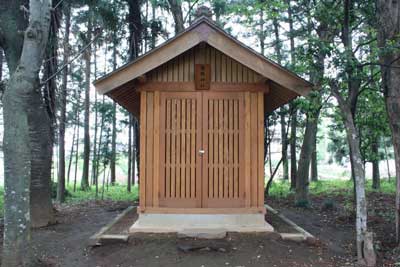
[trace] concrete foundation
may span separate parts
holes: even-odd
[[[130,227],[129,232],[131,233],[142,232],[153,233],[190,232],[191,228],[194,232],[198,232],[200,228],[206,230],[209,229],[219,229],[228,232],[273,232],[274,230],[272,226],[265,221],[264,214],[152,214],[143,214],[139,214],[138,220]]]

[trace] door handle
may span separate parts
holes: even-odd
[[[205,151],[201,149],[202,150],[198,150],[200,151],[198,152],[201,157],[205,152]]]

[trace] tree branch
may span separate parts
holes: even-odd
[[[55,77],[70,64],[74,61],[83,53],[88,49],[90,45],[94,43],[100,36],[102,32],[102,30],[100,30],[95,37],[78,52],[71,60],[66,63],[61,67],[52,75],[45,80],[40,83],[40,87],[44,85]]]

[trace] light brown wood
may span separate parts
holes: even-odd
[[[251,140],[251,119],[250,115],[251,109],[250,92],[246,92],[245,95],[245,143],[244,147],[245,151],[244,150],[245,164],[245,203],[246,207],[250,207],[251,203],[251,197],[250,193],[251,191],[250,187],[251,179],[251,151],[250,153],[251,146],[250,148]]]
[[[147,95],[147,112],[146,121],[147,119],[146,126],[146,183],[146,206],[153,206],[153,185],[154,171],[153,167],[154,155],[154,93],[150,91]]]
[[[147,119],[146,121],[147,107],[146,103],[147,101],[147,92],[142,92],[141,95],[141,106],[140,129],[140,149],[141,153],[140,162],[140,168],[141,170],[139,180],[140,178],[140,204],[142,209],[145,210],[146,204],[146,125]]]
[[[153,207],[147,207],[144,211],[141,207],[137,207],[139,213],[152,213],[175,214],[265,214],[265,208],[263,207],[238,208],[165,208],[161,207],[157,208]]]
[[[258,113],[257,111],[258,119],[258,142],[257,140],[258,146],[258,178],[259,176],[258,182],[259,180],[258,189],[258,207],[264,206],[264,185],[265,181],[264,168],[264,102],[264,96],[262,93],[258,93]]]
[[[251,118],[251,126],[250,124],[251,132],[251,206],[257,206],[258,192],[258,152],[257,154],[259,143],[258,145],[258,140],[257,136],[258,132],[257,123],[257,111],[258,113],[257,104],[257,93],[251,93],[251,112],[250,110]]]
[[[188,92],[192,92],[196,91],[196,87],[194,82],[166,82],[150,81],[146,83],[137,86],[137,91],[141,92],[142,91],[147,91],[151,92],[155,91],[159,91],[182,92],[180,91]],[[248,91],[253,92],[260,91],[264,93],[269,93],[269,87],[268,83],[248,83],[246,84],[230,83],[212,82],[210,85],[210,91],[233,91],[244,92]]]
[[[153,185],[153,205],[154,207],[158,207],[159,203],[159,194],[160,172],[160,119],[160,93],[161,92],[157,91],[154,94],[154,155],[153,166],[154,170]]]

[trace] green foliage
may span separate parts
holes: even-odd
[[[136,201],[138,198],[138,186],[134,186],[131,193],[127,192],[126,185],[115,185],[105,188],[104,195],[104,200],[123,201]],[[84,201],[91,200],[96,200],[95,192],[95,188],[93,187],[88,190],[84,191],[78,190],[75,192],[73,192],[73,187],[68,185],[67,190],[72,194],[66,198],[66,201],[71,203]],[[100,186],[99,191],[100,189],[100,193],[102,189]],[[99,200],[101,194],[99,194]]]
[[[310,183],[309,187],[309,191],[311,195],[315,195],[328,198],[335,195],[342,195],[351,197],[353,194],[353,182],[349,179],[345,180],[341,179],[333,179],[329,180],[322,180]],[[283,180],[277,180],[272,183],[270,190],[270,196],[276,198],[286,198],[294,193],[290,189],[290,182]],[[395,178],[389,181],[386,179],[381,181],[381,188],[378,190],[383,193],[388,194],[394,195],[396,190]],[[375,191],[372,187],[372,181],[367,179],[366,184],[366,189],[367,193]]]

